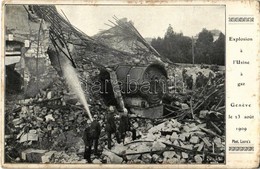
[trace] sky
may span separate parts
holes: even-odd
[[[144,38],[148,38],[146,37],[152,38],[163,37],[170,23],[172,26],[174,31],[178,33],[182,32],[184,36],[195,36],[204,28],[210,30],[217,29],[224,33],[225,33],[225,6],[104,6],[100,5],[96,6],[90,5],[56,5],[59,12],[63,11],[71,23],[78,28],[90,36],[97,34],[101,30],[105,30],[111,28],[105,24],[113,25],[108,20],[114,21],[113,17],[114,15],[118,18],[126,18],[134,22],[134,25]]]

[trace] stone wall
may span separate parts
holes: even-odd
[[[31,19],[33,14],[29,13],[32,11],[26,11],[22,5],[6,5],[6,19],[5,23],[6,29],[6,40],[9,40],[21,42],[24,44],[21,50],[21,60],[16,64],[15,69],[19,73],[20,73],[23,79],[23,86],[25,97],[32,97],[36,95],[39,90],[45,88],[51,84],[53,77],[57,74],[51,65],[47,52],[48,47],[50,43],[49,38],[49,24],[44,21],[37,18]],[[8,39],[9,35],[14,39]],[[38,67],[36,65],[38,61]]]

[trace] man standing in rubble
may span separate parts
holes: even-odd
[[[200,72],[198,72],[197,75],[196,79],[196,83],[194,84],[196,84],[196,88],[199,88],[204,86],[204,75]]]
[[[99,139],[101,131],[101,127],[99,122],[98,121],[97,115],[94,115],[93,117],[93,121],[90,126],[90,133],[92,137],[94,144],[94,154],[98,154],[98,149]]]
[[[105,121],[106,121],[106,123],[105,130],[107,134],[108,148],[109,149],[111,149],[112,135],[113,134],[117,133],[116,132],[116,128],[115,119],[114,115],[115,111],[113,106],[110,106],[109,109],[108,113],[107,113]]]
[[[83,139],[85,144],[85,149],[84,158],[89,162],[87,163],[92,163],[91,158],[91,152],[93,144],[94,142],[94,154],[98,154],[98,143],[101,130],[101,128],[99,122],[97,120],[97,115],[94,115],[94,119],[92,123],[90,120],[87,120],[87,126],[85,130],[83,135]]]
[[[136,138],[136,131],[135,129],[131,129],[131,125],[128,113],[128,111],[125,107],[124,109],[124,112],[120,113],[120,117],[119,128],[118,128],[120,136],[120,139],[119,144],[122,140],[123,144],[125,139],[126,133],[127,131],[131,131],[132,133],[132,140],[135,140]]]
[[[89,120],[87,120],[86,128],[83,134],[83,140],[85,144],[84,160],[85,159],[89,162],[87,163],[91,163],[91,154],[92,142],[92,138],[90,132],[90,127],[91,121]]]
[[[192,75],[188,76],[188,78],[186,80],[187,88],[190,90],[192,90],[193,86],[193,76]]]

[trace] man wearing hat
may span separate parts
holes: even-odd
[[[90,127],[91,121],[89,120],[87,120],[86,124],[86,128],[83,134],[83,140],[85,144],[84,160],[85,159],[89,162],[87,163],[91,163],[91,155],[92,141],[93,143],[92,137],[90,133]]]
[[[93,121],[90,126],[90,131],[94,144],[94,154],[98,154],[98,144],[101,131],[101,127],[99,122],[98,121],[97,115],[94,115],[93,117]]]
[[[120,113],[120,120],[118,129],[119,131],[121,141],[120,139],[119,144],[122,140],[124,144],[124,141],[126,136],[126,132],[129,131],[133,132],[132,133],[132,140],[135,140],[136,138],[136,130],[132,128],[131,130],[131,125],[130,120],[128,115],[128,111],[125,107],[124,109],[124,112]]]
[[[91,151],[94,141],[94,154],[97,154],[98,152],[98,143],[101,130],[101,128],[99,122],[97,120],[97,115],[94,115],[93,118],[93,122],[92,122],[89,120],[87,120],[87,126],[85,130],[83,135],[83,139],[85,144],[85,149],[84,158],[87,159],[88,163],[92,163],[91,158]]]
[[[106,116],[106,123],[105,130],[107,134],[108,148],[109,149],[111,149],[112,135],[112,134],[116,133],[116,128],[115,119],[114,115],[115,111],[113,106],[111,106],[110,105],[109,110]]]

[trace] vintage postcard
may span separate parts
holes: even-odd
[[[259,84],[259,46],[260,42],[259,29],[260,13],[259,2],[251,0],[239,1],[72,1],[17,1],[2,1],[1,62],[1,160],[3,168],[175,168],[257,168],[259,164],[259,139],[260,133]]]

